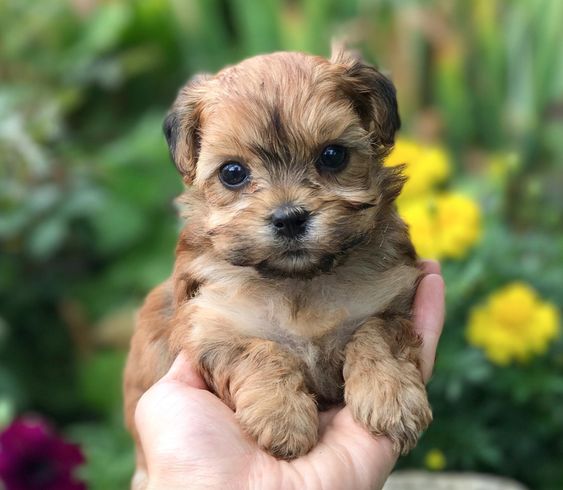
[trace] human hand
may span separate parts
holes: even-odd
[[[390,441],[384,437],[375,438],[354,421],[348,408],[335,408],[320,414],[319,442],[309,454],[292,461],[281,461],[264,452],[242,432],[232,411],[218,398],[211,393],[185,356],[180,354],[167,374],[144,394],[137,406],[136,423],[147,464],[148,489],[155,490],[198,489],[296,489],[311,488],[327,490],[346,489],[381,489],[398,457],[392,450]],[[421,372],[426,383],[429,379],[433,368],[436,349],[444,322],[444,286],[438,262],[424,261],[420,265],[427,274],[422,280],[417,291],[414,306],[415,327],[423,339],[421,358]]]

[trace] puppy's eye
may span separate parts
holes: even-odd
[[[322,151],[317,161],[318,168],[323,171],[333,172],[337,172],[345,168],[348,162],[348,150],[344,147],[340,145],[327,145]]]
[[[248,171],[243,165],[238,162],[234,161],[229,161],[222,165],[219,171],[219,177],[221,181],[226,187],[231,189],[238,188],[245,184],[248,179],[249,175]]]

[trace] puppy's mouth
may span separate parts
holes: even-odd
[[[282,259],[293,260],[291,259],[300,260],[306,260],[310,259],[310,254],[307,250],[301,249],[296,249],[294,250],[289,250],[282,253],[281,256]]]
[[[282,253],[278,258],[263,260],[254,266],[261,276],[268,278],[279,279],[285,278],[304,279],[310,279],[323,273],[328,273],[334,268],[335,256],[330,254],[324,256],[319,260],[315,260],[305,251],[290,251]]]
[[[311,252],[305,248],[296,248],[284,251],[275,257],[263,260],[254,266],[257,271],[264,277],[282,279],[280,278],[310,279],[314,277],[325,273],[329,273],[348,256],[351,251],[366,240],[366,236],[360,235],[351,238],[342,245],[337,252],[320,254]]]

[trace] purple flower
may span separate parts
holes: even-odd
[[[86,490],[85,484],[74,479],[72,474],[74,469],[84,462],[84,457],[80,449],[77,445],[66,442],[55,434],[51,427],[39,419],[33,418],[22,418],[15,421],[0,434],[0,480],[4,485],[6,490]]]

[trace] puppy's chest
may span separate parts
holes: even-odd
[[[345,348],[351,337],[362,321],[343,314],[343,311],[336,311],[328,308],[324,311],[332,311],[334,315],[324,315],[319,318],[319,325],[325,326],[320,331],[327,330],[317,336],[304,335],[283,327],[272,330],[266,338],[274,341],[281,345],[301,359],[305,367],[306,380],[310,390],[317,395],[317,400],[321,405],[325,402],[330,403],[340,402],[342,398],[342,390],[343,384],[342,370]],[[300,325],[300,329],[306,328],[306,325]]]
[[[288,281],[275,283],[249,279],[226,284],[222,282],[208,283],[200,289],[198,297],[191,300],[200,308],[212,310],[214,315],[224,317],[226,327],[242,335],[272,340],[288,346],[303,346],[323,338],[319,345],[330,346],[342,344],[365,319],[385,311],[397,298],[412,290],[419,274],[416,268],[405,265],[400,265],[378,274],[366,272],[354,274],[331,275],[310,281]]]
[[[206,312],[203,318],[212,318],[221,325],[221,332],[230,331],[234,334],[274,341],[301,359],[306,367],[310,388],[322,398],[336,402],[341,395],[344,349],[356,329],[368,318],[386,310],[396,297],[413,288],[419,271],[408,266],[398,266],[380,274],[357,274],[350,280],[350,273],[345,277],[334,275],[322,280],[314,280],[306,283],[289,281],[275,284],[255,281],[233,282],[227,285],[223,282],[209,283],[201,288],[197,297],[191,300],[193,307],[200,312]],[[206,336],[205,319],[199,325],[198,335]]]
[[[345,347],[353,333],[368,314],[362,311],[355,302],[333,290],[321,291],[307,288],[297,291],[282,288],[262,291],[262,294],[243,293],[232,295],[227,290],[220,292],[214,288],[207,291],[203,289],[200,294],[200,301],[206,299],[215,303],[214,311],[221,314],[225,319],[225,328],[231,329],[234,334],[274,341],[300,359],[303,363],[309,389],[317,395],[319,401],[335,402],[340,401],[342,394],[342,368]]]
[[[368,300],[369,293],[355,287],[353,292],[340,287],[314,286],[301,287],[288,284],[275,287],[270,286],[258,287],[244,287],[233,289],[216,285],[202,288],[195,303],[206,306],[225,318],[226,328],[245,336],[262,338],[274,341],[297,353],[331,350],[337,345],[341,346],[359,324],[375,310]]]

